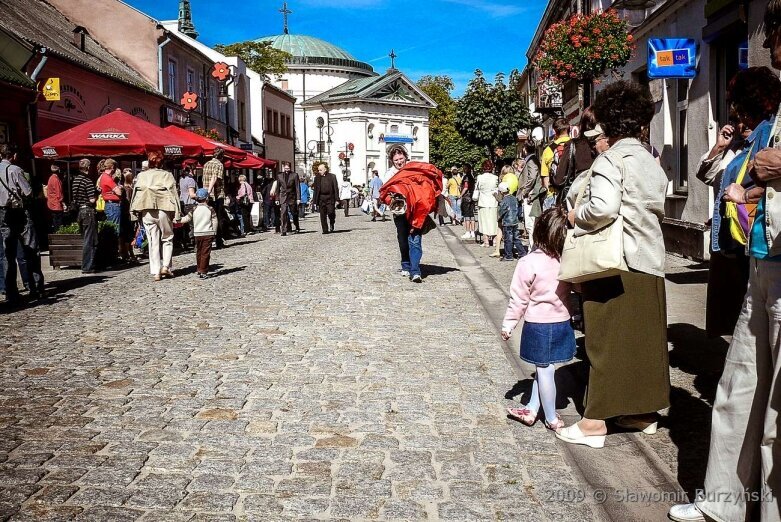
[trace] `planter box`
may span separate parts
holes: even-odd
[[[81,267],[82,262],[83,240],[81,234],[48,234],[49,248],[49,259],[51,267],[61,267],[66,266]],[[118,247],[117,240],[113,233],[109,232],[101,232],[98,236],[98,245],[96,253],[96,265],[100,267],[104,267],[112,265],[116,260]]]
[[[81,234],[48,234],[49,248],[49,259],[51,267],[74,266],[81,267],[82,259],[83,240]]]

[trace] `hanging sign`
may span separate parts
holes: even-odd
[[[46,82],[43,87],[43,96],[46,101],[60,101],[61,97],[60,84],[60,78],[49,78]]]
[[[697,69],[698,43],[693,39],[660,39],[648,38],[648,77],[652,79],[669,78],[675,78],[688,79],[696,77]]]

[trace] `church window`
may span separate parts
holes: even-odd
[[[390,132],[393,134],[397,134],[399,131],[399,126],[397,125],[392,125],[390,129]]]

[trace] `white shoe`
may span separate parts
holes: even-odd
[[[475,237],[475,232],[471,232],[470,230],[470,234],[469,232],[470,235],[469,238],[474,239]]]
[[[622,416],[615,420],[615,425],[624,429],[636,430],[648,435],[652,435],[656,433],[658,428],[658,422],[647,423],[637,420],[629,416]]]
[[[410,272],[406,270],[401,270],[400,269],[399,274],[404,277],[408,277],[410,276]]]
[[[695,504],[691,503],[689,504],[679,504],[671,507],[668,512],[668,517],[675,522],[705,522],[706,520],[701,511],[697,508]]]
[[[422,279],[421,275],[417,274],[411,277],[411,281],[417,283],[422,283]]]
[[[605,435],[593,435],[585,436],[576,423],[571,426],[563,428],[556,433],[556,437],[565,442],[575,444],[585,445],[594,448],[604,448]]]
[[[468,231],[461,236],[460,235],[461,239],[467,239],[471,238],[470,232]]]

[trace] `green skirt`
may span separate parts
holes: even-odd
[[[583,307],[586,336],[586,351],[590,366],[589,379],[585,400],[585,417],[591,419],[606,419],[622,415],[651,413],[669,407],[670,392],[665,285],[663,278],[640,272],[625,272],[618,276],[590,281],[582,284]]]

